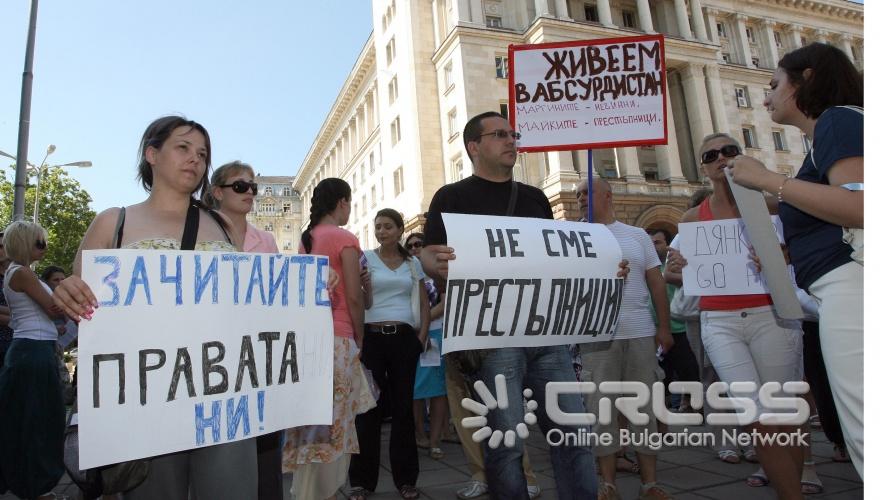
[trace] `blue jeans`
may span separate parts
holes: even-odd
[[[544,347],[523,347],[495,349],[489,352],[476,376],[488,386],[492,394],[496,394],[495,376],[502,373],[506,379],[509,408],[491,410],[487,416],[489,428],[503,431],[514,430],[517,424],[524,421],[523,390],[526,386],[534,391],[532,398],[539,404],[535,412],[541,431],[545,434],[552,429],[559,429],[563,432],[578,432],[576,427],[558,425],[548,418],[545,408],[545,384],[551,381],[576,381],[571,359],[566,346],[548,346]],[[557,486],[557,495],[560,500],[577,499],[595,499],[597,495],[597,479],[593,456],[588,446],[550,446],[550,454]],[[527,484],[522,467],[523,443],[518,437],[513,447],[508,448],[502,443],[495,449],[488,447],[488,439],[483,442],[485,461],[485,470],[491,498],[510,500],[528,500]],[[559,395],[559,408],[567,413],[581,413],[585,411],[582,397],[578,394]]]

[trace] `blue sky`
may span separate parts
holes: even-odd
[[[235,158],[252,164],[262,175],[294,175],[371,31],[371,3],[367,0],[323,0],[319,2],[203,0],[138,2],[95,0],[43,0],[39,5],[28,161],[39,162],[49,143],[58,146],[47,162],[53,165],[90,159],[94,167],[67,169],[92,194],[94,210],[140,202],[146,196],[134,178],[138,140],[150,121],[163,114],[180,113],[205,125],[211,135],[214,167]],[[0,18],[4,19],[0,40],[0,151],[16,155],[21,85],[30,1],[4,0],[0,4]],[[9,180],[8,159],[0,159]]]

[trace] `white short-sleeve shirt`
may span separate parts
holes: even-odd
[[[646,271],[661,265],[651,239],[644,229],[616,221],[606,226],[616,238],[621,248],[623,258],[628,260],[630,271],[624,286],[621,309],[616,329],[614,333],[614,339],[630,339],[655,336],[656,330],[649,306],[651,299],[646,280]]]
[[[389,268],[374,251],[370,250],[365,252],[368,268],[371,274],[373,301],[372,307],[365,311],[365,323],[377,323],[393,321],[406,323],[414,326],[415,320],[412,311],[411,295],[413,291],[413,276],[408,261],[404,261],[399,267],[393,270]],[[425,275],[421,263],[414,256],[411,260],[413,264],[416,280],[424,279]]]

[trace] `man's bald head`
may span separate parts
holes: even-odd
[[[592,181],[593,194],[592,198],[593,202],[593,213],[595,222],[609,223],[613,222],[614,218],[612,202],[612,189],[610,184],[606,179],[599,177],[594,177]],[[584,217],[586,217],[590,197],[588,187],[588,178],[579,183],[576,193],[576,198]]]

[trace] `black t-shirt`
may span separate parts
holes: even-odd
[[[822,220],[783,202],[779,206],[779,215],[783,223],[785,240],[789,248],[790,260],[794,267],[798,286],[805,290],[814,282],[828,272],[851,261],[850,255],[852,248],[842,240],[842,227]],[[827,175],[831,166],[839,160],[851,157],[862,157],[864,140],[863,115],[857,111],[842,107],[832,107],[822,113],[815,126],[812,155],[807,155],[796,178],[805,181],[822,184],[829,184]]]
[[[491,181],[473,175],[458,182],[444,186],[437,191],[431,202],[425,226],[425,245],[445,245],[448,241],[441,213],[451,213],[498,216],[506,215],[511,193],[512,181],[498,182]],[[553,219],[552,210],[545,194],[538,188],[517,182],[518,186],[517,199],[513,216],[518,217]]]

